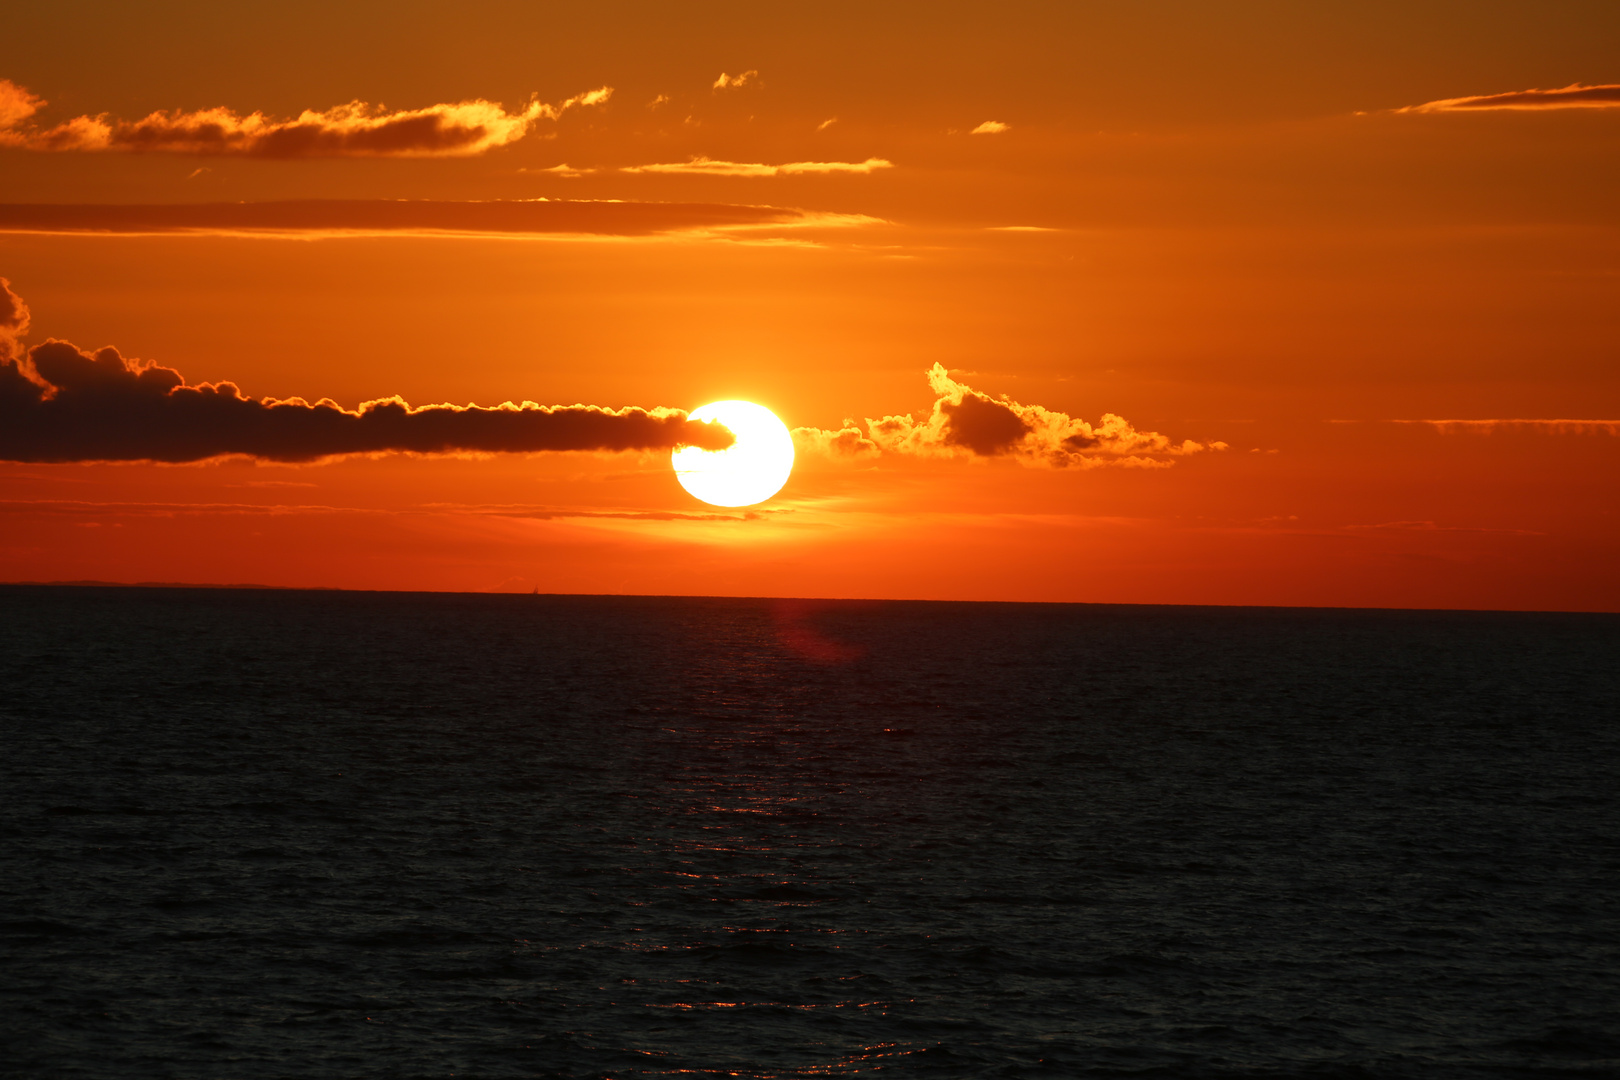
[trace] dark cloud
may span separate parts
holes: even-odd
[[[679,409],[626,407],[618,410],[584,405],[549,407],[530,402],[492,407],[435,405],[413,408],[397,397],[368,402],[351,411],[332,402],[249,398],[230,382],[188,385],[175,369],[128,359],[111,347],[90,354],[55,339],[21,353],[15,340],[27,326],[27,309],[6,283],[0,282],[0,345],[6,353],[0,364],[0,460],[23,462],[136,461],[183,463],[237,454],[280,462],[302,462],[349,454],[388,452],[420,453],[660,450],[688,444],[720,449],[734,441],[725,427],[693,422]]]
[[[1007,452],[1028,434],[1030,428],[1023,418],[1009,406],[977,393],[967,393],[956,400],[942,399],[937,406],[945,414],[946,422],[942,428],[944,442],[949,445],[966,447],[977,454],[988,456]]]
[[[459,233],[649,235],[676,231],[811,223],[813,218],[802,211],[752,205],[558,200],[504,200],[477,202],[414,200],[298,200],[273,202],[124,205],[55,204],[0,204],[0,231],[23,232],[198,233]]]
[[[1612,84],[1585,86],[1577,83],[1563,88],[1546,90],[1538,89],[1437,100],[1397,110],[1401,112],[1439,112],[1505,110],[1534,110],[1620,107],[1620,85]]]

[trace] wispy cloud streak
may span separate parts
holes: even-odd
[[[1466,433],[1489,434],[1502,429],[1514,429],[1536,431],[1552,434],[1594,434],[1603,433],[1613,436],[1620,435],[1620,420],[1548,418],[1491,418],[1487,419],[1443,419],[1397,420],[1392,423],[1428,425],[1443,433]]]
[[[269,158],[350,157],[460,157],[477,155],[519,140],[541,119],[556,120],[572,108],[603,104],[613,92],[606,86],[551,104],[534,99],[518,111],[508,112],[501,104],[480,99],[393,111],[357,100],[321,111],[306,110],[294,119],[273,119],[258,111],[242,115],[224,107],[190,111],[157,111],[137,120],[122,120],[106,114],[80,116],[46,128],[31,122],[45,102],[16,84],[0,79],[0,145],[38,151],[131,152],[227,155]]]
[[[0,232],[149,234],[156,233],[384,233],[579,234],[641,236],[693,230],[810,223],[818,217],[799,210],[753,205],[541,199],[470,202],[415,200],[311,200],[240,203],[92,205],[88,204],[0,204]]]
[[[1442,99],[1394,110],[1405,113],[1461,112],[1502,110],[1537,111],[1559,109],[1620,108],[1620,84],[1586,85],[1576,83],[1560,89],[1533,89],[1495,94]]]
[[[849,174],[867,174],[894,167],[892,162],[879,158],[869,158],[861,162],[793,162],[781,164],[745,163],[710,159],[706,157],[696,157],[686,162],[653,164],[623,167],[619,171],[629,173],[747,177],[764,177],[844,173]]]
[[[98,517],[257,516],[320,515],[390,516],[433,514],[449,516],[510,517],[537,520],[599,519],[670,521],[735,521],[756,520],[764,515],[753,510],[738,513],[618,510],[590,510],[545,506],[432,503],[401,507],[347,506],[290,503],[146,502],[45,499],[0,499],[0,514],[69,517]]]

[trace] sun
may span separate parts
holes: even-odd
[[[735,435],[735,443],[724,450],[713,451],[691,446],[679,448],[672,453],[672,466],[681,485],[693,496],[712,505],[730,507],[748,506],[765,501],[777,493],[787,481],[794,465],[794,447],[789,429],[769,409],[745,400],[724,400],[707,404],[689,414],[692,420],[719,421]]]

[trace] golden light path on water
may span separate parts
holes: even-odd
[[[750,506],[771,498],[784,486],[792,471],[795,451],[788,427],[767,408],[744,400],[723,400],[707,404],[689,414],[693,420],[721,422],[735,435],[735,443],[726,449],[715,451],[689,446],[679,448],[672,453],[672,464],[679,482],[692,496],[712,505],[728,507]]]

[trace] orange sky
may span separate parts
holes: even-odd
[[[0,270],[32,315],[14,355],[55,338],[176,369],[190,383],[231,381],[246,397],[556,405],[685,409],[725,396],[760,401],[797,429],[856,429],[882,447],[830,454],[801,432],[798,469],[780,496],[748,513],[705,507],[676,484],[666,450],[359,456],[301,464],[230,457],[199,463],[0,462],[0,580],[162,581],[368,588],[1620,610],[1620,11],[1611,4],[1124,3],[705,6],[699,14],[666,5],[358,5],[52,4],[9,16],[0,112]],[[931,415],[935,363],[962,394],[1095,433],[1112,413],[1128,433],[1066,451],[1033,435],[986,455],[957,442],[885,440],[882,417]],[[0,406],[0,449],[40,459]]]

